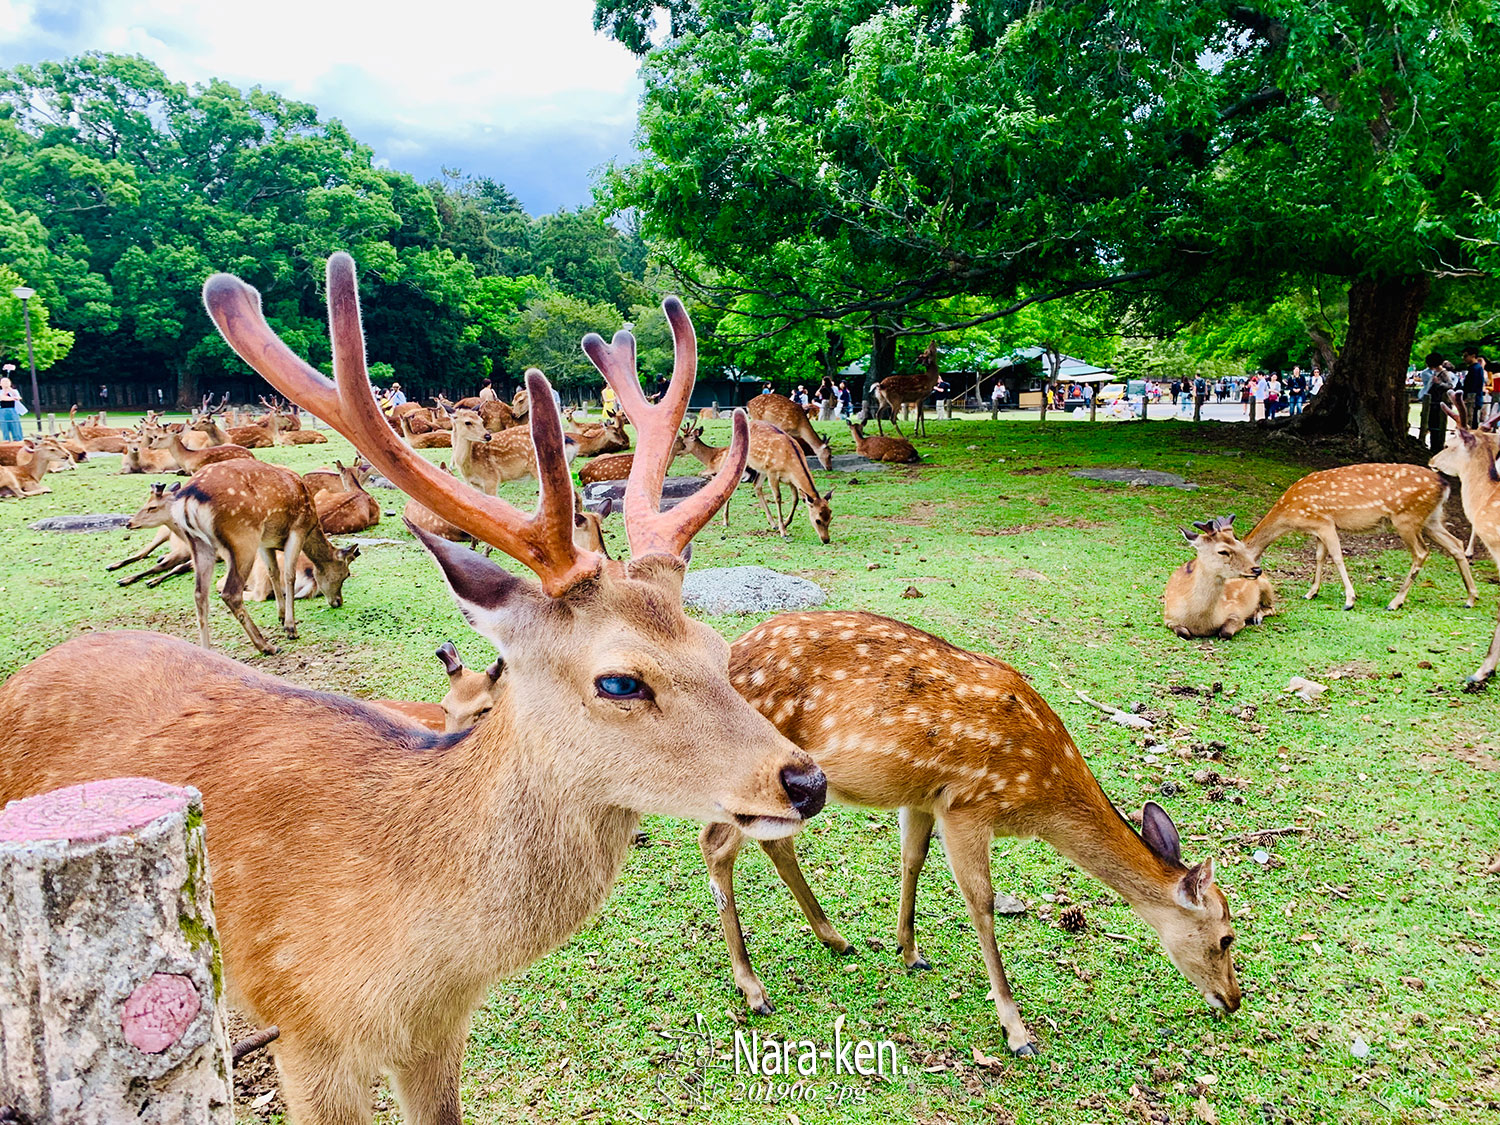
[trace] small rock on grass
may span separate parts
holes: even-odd
[[[926,596],[914,586],[908,586],[901,596],[904,598],[912,599],[922,598]]]
[[[1024,914],[1027,910],[1026,904],[1019,898],[1004,892],[999,892],[995,895],[994,904],[994,912],[999,915],[1017,915]]]

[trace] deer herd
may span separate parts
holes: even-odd
[[[673,377],[656,403],[642,392],[631,333],[585,337],[581,347],[617,396],[623,415],[599,424],[564,422],[545,376],[531,369],[515,399],[380,407],[370,389],[353,260],[337,253],[326,266],[333,381],[296,356],[267,326],[256,290],[222,273],[205,283],[206,309],[230,347],[281,395],[256,419],[203,407],[180,427],[150,416],[134,431],[72,419],[68,435],[0,450],[0,493],[34,494],[48,470],[102,451],[120,454],[125,472],[186,473],[187,481],[155,484],[129,527],[158,530],[152,543],[109,569],[164,556],[120,585],[193,571],[200,647],[153,632],[93,632],[54,648],[0,684],[0,802],[97,777],[145,775],[202,791],[227,987],[237,1007],[280,1030],[275,1055],[291,1120],[302,1125],[369,1122],[371,1080],[390,1073],[407,1122],[458,1125],[459,1072],[471,1014],[496,978],[517,972],[566,940],[597,910],[618,875],[643,814],[694,819],[736,986],[753,1012],[771,1012],[772,997],[751,966],[734,892],[734,862],[747,837],[763,848],[824,947],[849,951],[799,866],[795,834],[827,801],[900,812],[899,958],[908,970],[930,967],[915,934],[916,887],[938,831],[976,936],[1004,1040],[1017,1056],[1038,1050],[1012,993],[996,940],[990,850],[995,836],[1039,837],[1117,892],[1158,936],[1172,963],[1218,1014],[1239,1008],[1230,910],[1210,857],[1189,864],[1169,814],[1147,802],[1134,829],[1110,800],[1058,716],[1015,668],[892,619],[861,612],[803,612],[770,617],[731,644],[682,609],[689,546],[748,474],[769,525],[783,537],[800,501],[822,543],[830,541],[831,495],[815,486],[807,458],[831,465],[829,444],[790,400],[764,394],[733,415],[728,446],[711,446],[686,416],[696,374],[696,339],[685,308],[670,296],[663,305],[674,342]],[[468,668],[451,640],[435,653],[449,684],[441,702],[357,700],[305,689],[209,651],[209,605],[217,561],[226,563],[220,596],[260,652],[277,651],[245,610],[246,596],[274,597],[285,636],[296,637],[295,601],[318,591],[336,608],[359,548],[331,541],[378,524],[382,508],[364,488],[376,471],[407,496],[403,521],[435,563],[464,618],[498,653],[482,671]],[[1472,607],[1476,586],[1461,544],[1441,522],[1448,487],[1431,469],[1365,464],[1299,480],[1241,541],[1226,516],[1185,533],[1196,555],[1170,578],[1165,622],[1181,636],[1230,636],[1272,611],[1272,589],[1259,563],[1268,544],[1294,531],[1318,542],[1314,597],[1329,558],[1354,604],[1337,533],[1390,521],[1412,554],[1411,570],[1389,608],[1401,606],[1433,542],[1456,560]],[[1465,512],[1488,550],[1500,553],[1500,482],[1494,426],[1470,429],[1459,415],[1458,439],[1432,465],[1461,481]],[[299,475],[253,452],[324,435],[301,427],[303,410],[348,439],[361,459]],[[571,474],[577,456],[583,482],[622,480],[626,560],[608,556],[598,513],[585,510]],[[665,476],[682,454],[700,460],[707,483],[670,508],[662,503]],[[866,437],[855,422],[852,436],[866,457],[910,463],[917,453],[903,438]],[[496,495],[499,484],[534,476],[539,504],[529,516]],[[523,577],[475,551],[499,549],[535,576]],[[1500,657],[1500,629],[1474,679],[1488,678]],[[900,384],[880,393],[895,408],[922,388]],[[419,453],[449,448],[452,469]]]

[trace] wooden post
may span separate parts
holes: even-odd
[[[232,1085],[226,1031],[221,1009],[222,967],[213,914],[199,792],[139,777],[88,783],[9,803],[0,814],[0,1104],[13,1110],[19,1123],[57,1125],[232,1125]]]

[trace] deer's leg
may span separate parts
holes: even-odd
[[[915,903],[917,882],[929,851],[934,818],[930,812],[904,807],[898,813],[901,843],[901,891],[897,923],[897,937],[899,950],[907,969],[920,970],[931,969],[930,964],[917,946],[915,936]]]
[[[761,840],[760,844],[775,866],[778,873],[808,920],[815,934],[823,944],[838,953],[849,953],[853,947],[832,925],[803,875],[795,851],[794,837],[784,837],[776,840]]]
[[[263,654],[274,655],[280,650],[265,638],[244,606],[244,592],[256,553],[250,544],[242,544],[240,549],[234,549],[229,552],[229,561],[221,598],[244,629],[251,643]]]
[[[1022,1019],[1007,978],[994,936],[994,896],[990,866],[990,844],[993,826],[985,818],[950,811],[942,816],[943,842],[950,864],[963,896],[979,941],[999,1019],[1006,1032],[1007,1044],[1012,1053],[1023,1056],[1035,1054],[1037,1049]]]
[[[1468,678],[1468,684],[1476,688],[1482,685],[1493,675],[1500,663],[1500,622],[1497,627],[1487,654],[1482,664],[1475,674]]]
[[[1477,538],[1477,530],[1471,528],[1471,534],[1465,549],[1464,553],[1467,559],[1471,560],[1475,559]]]
[[[394,1076],[397,1097],[406,1125],[462,1125],[459,1079],[465,1039],[460,1037],[450,1044],[405,1066],[396,1069]]]
[[[199,630],[199,642],[202,647],[211,648],[208,619],[217,552],[212,544],[194,537],[190,539],[191,561],[195,578],[195,606]]]
[[[1422,526],[1405,519],[1391,521],[1393,526],[1402,539],[1411,555],[1411,566],[1400,587],[1388,605],[1389,610],[1399,609],[1404,602],[1414,581],[1431,552],[1424,541]]]
[[[1423,528],[1424,534],[1442,550],[1453,558],[1459,569],[1467,593],[1466,608],[1473,608],[1477,599],[1477,590],[1469,560],[1472,556],[1473,546],[1472,536],[1467,551],[1455,535],[1450,532],[1442,522],[1442,514],[1440,506],[1430,515]]]
[[[297,628],[295,620],[295,585],[298,569],[296,564],[305,536],[304,532],[294,528],[289,531],[282,549],[284,565],[278,574],[274,558],[268,561],[268,566],[272,587],[278,591],[278,607],[281,611],[284,630],[287,637],[294,640],[297,636]]]
[[[760,504],[770,526],[780,533],[782,529],[779,522],[771,516],[767,499],[763,488],[768,477],[762,475],[755,481],[752,490]]]
[[[772,1014],[774,1008],[750,963],[734,899],[733,872],[735,860],[744,840],[744,835],[733,825],[719,823],[706,825],[701,832],[699,841],[709,875],[709,885],[720,919],[731,962],[735,985],[750,1009],[760,1015]]]
[[[156,588],[168,579],[190,571],[192,567],[191,561],[165,560],[144,572],[139,577],[161,570],[165,569],[165,573],[161,573],[158,577],[151,578],[147,583],[147,588]]]
[[[905,404],[904,403],[897,405],[893,405],[891,409],[893,427],[900,436],[904,437],[904,434],[899,425],[898,416]]]
[[[779,533],[783,538],[787,538],[790,521],[790,513],[783,514],[782,487],[782,482],[779,477],[774,480],[774,487],[777,509],[777,528]],[[794,486],[792,492],[794,497],[798,494]]]
[[[278,619],[284,619],[285,612],[284,607],[285,595],[284,582],[280,562],[277,558],[275,549],[261,545],[259,559],[266,572],[268,586],[272,593],[276,603]],[[259,600],[264,600],[263,594]]]
[[[1318,539],[1316,549],[1315,571],[1312,585],[1304,596],[1308,600],[1315,599],[1321,587],[1324,564],[1327,556],[1327,552],[1322,540]]]
[[[145,559],[170,538],[171,533],[169,528],[163,527],[158,529],[157,535],[147,547],[136,553],[106,567],[106,571],[114,571],[132,563]],[[138,575],[127,581],[136,580],[142,576]]]
[[[278,1042],[275,1054],[281,1089],[289,1110],[288,1119],[298,1125],[368,1125],[372,1117],[369,1090],[373,1074],[363,1073],[333,1052],[302,1052]]]
[[[1330,523],[1314,531],[1320,545],[1320,565],[1322,553],[1326,552],[1341,580],[1345,596],[1345,610],[1352,609],[1356,598],[1355,590],[1345,564],[1336,528]],[[1320,584],[1321,564],[1315,574],[1315,584],[1308,596],[1314,596]]]

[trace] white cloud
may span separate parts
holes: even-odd
[[[395,165],[429,175],[450,154],[476,154],[490,148],[531,151],[555,137],[561,164],[568,164],[567,137],[585,137],[589,167],[610,154],[628,155],[639,93],[635,59],[624,48],[591,30],[592,0],[520,0],[339,3],[328,0],[260,0],[249,5],[198,0],[0,0],[0,65],[100,50],[146,55],[175,80],[194,83],[217,77],[242,87],[257,85],[315,104],[324,115],[339,117]]]

